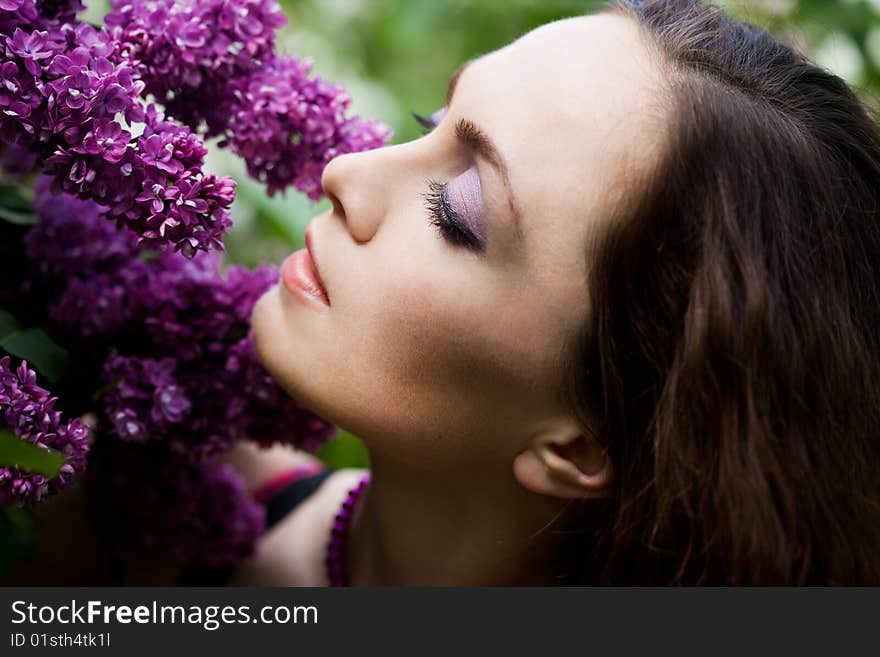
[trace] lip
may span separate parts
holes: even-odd
[[[314,256],[314,244],[310,225],[305,234],[306,248],[300,249],[292,253],[283,263],[280,270],[281,279],[285,287],[292,293],[311,302],[316,302],[325,307],[330,307],[330,302],[325,287],[321,278],[317,262]]]

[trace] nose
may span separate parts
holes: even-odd
[[[367,151],[343,154],[334,158],[325,166],[321,181],[324,192],[333,205],[334,214],[343,220],[353,238],[358,242],[366,242],[372,239],[379,227],[387,209],[388,195],[387,186],[380,183],[383,175],[382,154],[388,147]]]

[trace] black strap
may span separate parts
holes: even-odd
[[[331,468],[315,474],[300,478],[285,486],[276,492],[264,502],[266,513],[266,530],[270,529],[288,515],[292,509],[312,494],[323,482],[329,476],[334,472]]]

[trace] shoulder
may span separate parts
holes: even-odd
[[[306,466],[319,467],[322,463],[318,458],[306,452],[284,445],[275,445],[268,447],[262,447],[250,441],[239,441],[222,456],[221,460],[232,465],[245,482],[247,492],[252,495],[275,477],[295,468]]]
[[[336,513],[349,491],[367,470],[352,468],[334,470],[311,495],[303,501],[282,520],[263,535],[259,541],[254,555],[243,562],[227,583],[233,586],[328,586],[325,570],[325,551]]]

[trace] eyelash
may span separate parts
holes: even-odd
[[[461,246],[477,251],[483,251],[482,244],[465,225],[451,207],[446,196],[446,185],[434,180],[428,180],[428,191],[424,194],[425,202],[431,218],[431,224],[437,227],[442,237],[454,245]]]
[[[425,203],[431,219],[431,224],[437,228],[444,239],[457,246],[462,246],[477,251],[482,251],[483,247],[480,242],[466,226],[450,205],[446,193],[446,185],[435,180],[428,180],[427,184],[428,190],[424,195]],[[430,117],[425,117],[413,112],[414,119],[424,128],[423,134],[427,134],[436,127],[437,123]]]
[[[415,112],[412,112],[412,115],[418,124],[421,126],[423,135],[430,133],[438,124],[431,117],[427,117],[419,114]]]

